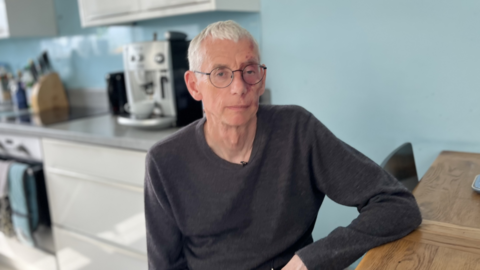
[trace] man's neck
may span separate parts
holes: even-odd
[[[207,115],[207,120],[204,126],[204,131],[207,143],[214,152],[216,154],[223,159],[233,163],[248,162],[251,155],[257,127],[257,117],[254,118],[244,125],[240,126],[230,126],[214,119],[209,119]]]

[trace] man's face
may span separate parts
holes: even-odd
[[[231,84],[227,87],[223,88],[216,88],[210,81],[208,75],[198,75],[197,88],[201,94],[201,98],[207,118],[217,122],[231,126],[238,126],[246,124],[256,116],[259,104],[259,97],[264,93],[265,85],[266,73],[261,82],[255,85],[248,85],[242,78],[242,71],[237,71]],[[214,69],[218,67],[227,67],[233,70],[241,69],[250,64],[260,64],[258,55],[253,42],[247,39],[242,39],[237,42],[227,40],[213,39],[209,37],[202,42],[201,52],[203,55],[203,63],[200,71],[209,73]]]

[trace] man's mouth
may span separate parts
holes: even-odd
[[[228,109],[235,110],[244,110],[249,108],[251,106],[249,105],[235,105],[231,106],[227,106]]]

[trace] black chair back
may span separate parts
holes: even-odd
[[[411,143],[405,143],[396,149],[382,162],[381,167],[391,174],[406,187],[412,192],[417,185],[419,180],[418,178],[413,152],[413,148]]]

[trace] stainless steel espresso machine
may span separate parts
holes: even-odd
[[[201,102],[195,101],[188,92],[184,79],[184,74],[188,69],[187,53],[189,44],[185,34],[177,32],[166,32],[164,41],[156,41],[156,35],[153,42],[148,42],[129,44],[124,47],[123,55],[125,74],[125,80],[128,103],[124,106],[129,115],[122,115],[118,117],[118,122],[123,125],[141,128],[152,128],[157,129],[175,126],[184,126],[204,116]]]

